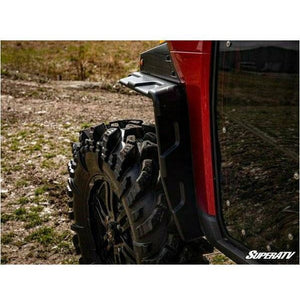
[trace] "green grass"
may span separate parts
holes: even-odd
[[[26,219],[27,223],[25,224],[25,228],[27,229],[36,227],[37,226],[42,225],[43,223],[48,221],[48,217],[42,217],[37,213],[39,212],[29,212]]]
[[[78,260],[76,256],[74,256],[74,257],[66,259],[62,261],[62,264],[78,264]]]
[[[11,220],[13,220],[13,216],[10,214],[3,213],[2,215],[1,213],[1,223],[5,223]]]
[[[24,179],[19,179],[21,180],[17,180],[16,183],[16,187],[24,187],[28,186],[29,182],[28,181]]]
[[[55,233],[53,228],[47,227],[42,227],[38,229],[25,238],[25,241],[30,242],[36,241],[45,246],[46,245],[53,243],[53,242],[55,239]]]
[[[5,256],[1,255],[1,264],[7,264],[8,262],[8,258]]]
[[[23,207],[19,207],[21,208],[16,209],[14,213],[16,221],[17,220],[23,221],[25,217],[27,212],[25,208]]]
[[[13,166],[7,169],[6,171],[10,170],[11,171],[18,171],[22,170],[23,166],[19,165],[14,165],[16,166]]]
[[[5,220],[4,218],[4,223],[10,220],[20,221],[25,223],[24,227],[27,229],[36,227],[41,225],[49,220],[49,216],[40,216],[39,212],[40,213],[43,209],[43,206],[38,205],[36,206],[31,207],[28,209],[24,208],[26,207],[21,207],[15,210],[12,216],[7,216]],[[29,202],[27,198],[23,197],[19,199],[19,203],[22,198],[21,202],[24,204]]]
[[[42,193],[41,195],[35,195],[33,199],[32,198],[31,202],[39,205],[42,200],[43,202],[44,198]]]
[[[52,153],[48,153],[44,154],[44,157],[48,159],[52,158],[56,156],[56,154]]]
[[[36,78],[40,81],[45,81],[49,79],[56,80],[88,80],[101,81],[106,80],[115,81],[138,69],[140,53],[153,47],[159,45],[158,41],[58,41],[5,41],[1,43],[1,59],[2,61],[1,74],[8,76],[12,74],[22,79],[25,73],[32,78]]]
[[[35,196],[38,196],[43,194],[50,188],[46,185],[42,185],[44,186],[41,186],[35,189]]]
[[[52,160],[48,159],[44,160],[43,160],[41,164],[41,166],[44,170],[44,168],[47,169],[52,169],[52,170],[54,169],[56,165],[55,164]]]
[[[34,206],[30,208],[30,211],[35,212],[40,212],[44,209],[43,206],[41,206],[37,205],[39,206]]]
[[[213,256],[212,261],[213,264],[223,264],[227,262],[228,260],[228,259],[225,255],[221,254],[215,254],[217,255]]]
[[[15,236],[16,235],[12,232],[8,232],[10,233],[2,234],[1,239],[1,243],[5,245],[11,243],[13,239]]]
[[[18,151],[20,146],[20,141],[16,139],[12,139],[12,141],[10,145],[10,150],[13,151]]]
[[[86,129],[91,127],[92,125],[92,123],[83,123],[81,124],[80,125],[81,129]]]
[[[25,196],[21,197],[18,199],[18,203],[22,205],[24,205],[30,202],[30,199],[27,197],[23,197]]]
[[[22,130],[18,132],[17,135],[23,138],[24,138],[30,133],[26,130]]]
[[[63,123],[63,128],[67,129],[71,127],[73,125],[70,123],[67,124],[66,122],[64,125]]]
[[[57,245],[58,250],[69,251],[71,251],[72,247],[70,243],[66,241],[69,239],[69,232],[64,230],[61,234],[57,232],[51,227],[44,226],[37,229],[32,233],[25,238],[26,243],[27,242],[37,242],[44,246],[52,245],[53,244]]]
[[[36,151],[41,151],[42,149],[42,144],[40,143],[36,143],[36,144],[28,146],[27,149],[31,154]]]

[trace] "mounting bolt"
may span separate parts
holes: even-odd
[[[226,47],[229,48],[230,48],[232,44],[231,41],[227,41],[226,43]]]
[[[288,235],[288,239],[291,240],[293,240],[293,236],[290,232]]]

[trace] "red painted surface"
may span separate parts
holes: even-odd
[[[210,112],[210,74],[212,41],[170,41],[168,43],[171,55],[177,72],[180,78],[181,82],[185,84],[189,109],[193,162],[197,201],[201,208],[210,215],[216,215],[214,188],[211,139]]]
[[[169,43],[168,41],[169,50],[171,51],[190,52],[209,53],[211,50],[211,42],[209,41],[170,41]]]

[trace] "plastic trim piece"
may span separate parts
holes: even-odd
[[[142,53],[140,59],[141,59],[140,64],[140,71],[144,74],[149,74],[153,76],[158,77],[171,82],[180,83],[179,79],[174,66],[167,43],[165,43],[160,45]]]
[[[249,251],[248,249],[244,248],[245,249],[238,248],[227,238],[223,234],[220,229],[220,227],[217,218],[214,216],[209,215],[199,209],[199,214],[201,221],[203,231],[207,239],[212,245],[218,249],[227,256],[237,263],[242,264],[254,264],[263,263],[256,260],[246,260],[245,258]],[[266,263],[268,262],[263,262]]]
[[[186,241],[193,240],[203,235],[200,226],[196,201],[191,152],[191,147],[188,109],[186,96],[184,87],[182,85],[139,72],[135,72],[129,76],[120,80],[122,84],[152,99],[154,108],[156,130],[158,141],[160,170],[162,181],[168,204],[172,213],[181,238]]]

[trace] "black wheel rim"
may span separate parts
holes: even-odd
[[[103,262],[111,264],[131,264],[136,263],[135,255],[134,253],[129,222],[124,208],[121,201],[114,192],[108,182],[104,180],[98,180],[95,184],[92,190],[89,204],[91,227],[96,246],[97,252]]]

